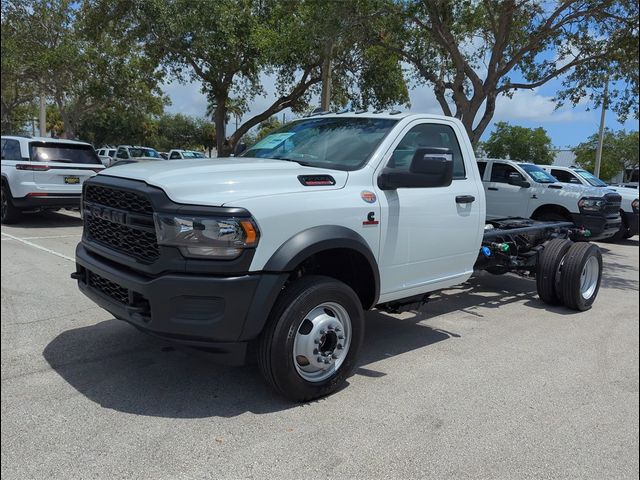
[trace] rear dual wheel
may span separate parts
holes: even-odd
[[[589,243],[573,243],[569,240],[555,239],[547,243],[539,255],[536,278],[538,294],[545,303],[552,305],[564,305],[569,309],[581,311],[588,310],[592,305],[599,291],[602,275],[602,258],[600,250],[596,245]]]

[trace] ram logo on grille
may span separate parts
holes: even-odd
[[[124,212],[111,209],[94,205],[86,205],[85,210],[86,213],[92,216],[115,223],[122,224],[126,224],[126,213]]]

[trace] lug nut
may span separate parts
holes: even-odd
[[[318,354],[319,353],[318,349],[314,349],[313,352],[313,354]]]
[[[333,359],[337,359],[339,357],[335,354],[333,354],[332,357]]]
[[[343,349],[343,345],[342,344],[338,344],[337,347],[338,350],[342,350]]]
[[[319,344],[320,343],[319,339],[314,339],[314,344]]]
[[[317,361],[320,363],[324,362],[323,361],[323,358],[321,357],[317,357]]]
[[[343,335],[339,335],[338,338],[338,339],[343,340],[344,338],[344,336]]]
[[[320,335],[324,335],[326,333],[324,329],[322,329],[319,331]]]

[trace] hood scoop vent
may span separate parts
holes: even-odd
[[[332,186],[336,184],[335,180],[332,176],[328,175],[300,175],[297,177],[301,184],[305,186]]]

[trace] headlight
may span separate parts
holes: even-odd
[[[588,212],[600,212],[606,204],[606,200],[599,198],[583,198],[579,200],[578,205],[581,211]]]
[[[156,213],[154,216],[158,242],[159,245],[174,246],[179,248],[183,255],[190,257],[217,259],[232,259],[238,257],[245,248],[255,247],[258,242],[259,235],[256,225],[252,220],[243,218],[224,218]]]
[[[639,200],[637,197],[632,203],[632,208],[635,214],[636,213],[637,213],[639,209]]]

